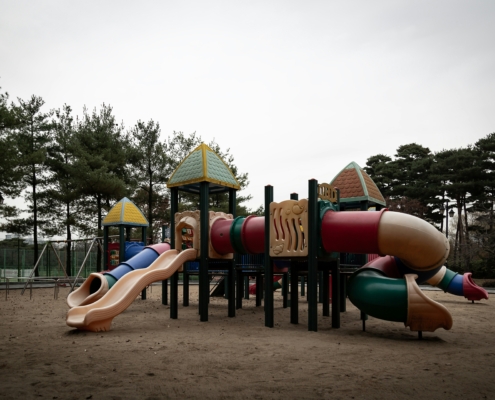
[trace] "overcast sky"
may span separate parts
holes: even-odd
[[[117,118],[130,128],[138,119],[159,121],[164,138],[174,131],[195,132],[207,143],[214,138],[223,150],[229,148],[240,171],[249,173],[250,184],[246,192],[254,196],[250,206],[256,208],[263,203],[264,185],[273,184],[276,202],[287,199],[292,191],[306,198],[308,178],[327,183],[352,160],[364,167],[368,157],[380,153],[393,156],[398,146],[415,142],[436,151],[470,145],[495,130],[495,0],[399,1],[309,1],[207,1],[43,1],[1,0],[0,5],[0,86],[13,98],[27,98],[34,94],[44,98],[47,110],[68,103],[80,116],[84,105],[91,109],[104,103],[112,105]]]

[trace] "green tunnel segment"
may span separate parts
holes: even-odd
[[[379,270],[363,269],[350,278],[348,286],[348,296],[352,303],[359,309],[365,313],[376,318],[385,320],[405,323],[407,321],[408,303],[408,296],[406,283],[404,279],[399,279],[389,278],[383,275]]]

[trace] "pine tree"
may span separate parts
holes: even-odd
[[[429,149],[416,143],[399,146],[393,160],[388,155],[378,154],[367,159],[365,170],[375,182],[384,196],[390,210],[408,213],[424,219],[432,223],[440,223],[442,218],[436,211],[439,201],[437,197],[440,193],[438,184],[432,177],[430,171],[434,161],[433,156]]]
[[[483,189],[481,183],[482,171],[479,153],[471,147],[446,150],[435,154],[435,162],[432,166],[432,175],[443,182],[441,189],[446,196],[453,201],[457,210],[457,225],[454,246],[454,263],[460,269],[465,269],[469,267],[473,257],[469,232],[469,222],[468,213],[473,200],[482,193]]]
[[[48,186],[41,197],[41,203],[40,212],[47,221],[44,227],[44,232],[50,236],[63,234],[68,242],[66,254],[66,271],[68,276],[72,276],[71,265],[71,252],[72,228],[78,225],[78,216],[81,212],[81,196],[79,184],[75,178],[77,174],[74,158],[75,152],[74,137],[77,125],[72,114],[71,106],[65,105],[60,109],[54,111],[55,117],[53,121],[53,141],[48,150],[46,164],[51,173],[47,182]]]
[[[134,142],[133,154],[131,159],[133,176],[137,183],[138,189],[134,196],[135,204],[146,212],[149,224],[149,234],[153,242],[157,240],[160,231],[158,226],[155,226],[155,220],[163,216],[161,213],[165,204],[165,210],[168,206],[168,196],[166,192],[167,172],[169,169],[169,161],[166,154],[166,146],[160,139],[160,125],[151,120],[146,123],[142,121],[138,121],[131,131]]]
[[[8,93],[0,93],[0,147],[2,150],[2,154],[0,158],[0,205],[0,209],[3,214],[4,208],[7,213],[15,212],[15,208],[3,206],[3,203],[6,197],[14,198],[20,195],[23,188],[22,173],[19,163],[20,155],[14,131],[19,124],[13,109],[13,105],[9,104],[9,97]]]
[[[45,163],[47,150],[52,140],[52,127],[50,119],[52,111],[45,113],[41,111],[45,101],[40,97],[34,95],[27,101],[18,98],[19,105],[14,107],[15,117],[19,123],[15,131],[15,139],[19,150],[20,158],[20,165],[22,173],[22,179],[28,190],[25,197],[32,217],[33,228],[34,262],[38,259],[39,252],[38,245],[38,236],[39,226],[43,223],[39,219],[38,201],[39,195],[46,184],[46,180],[48,177]]]
[[[104,104],[99,111],[95,109],[90,113],[84,108],[82,120],[74,137],[75,143],[75,157],[74,170],[77,183],[85,202],[84,219],[79,221],[78,225],[85,234],[95,234],[100,237],[103,233],[102,228],[102,221],[105,210],[108,211],[112,204],[133,192],[131,176],[128,166],[130,147],[129,138],[124,133],[124,128],[122,124],[117,124],[112,107]],[[97,270],[101,270],[101,255],[98,247],[98,259]]]

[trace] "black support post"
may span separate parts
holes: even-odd
[[[208,321],[209,288],[210,284],[208,272],[209,265],[208,254],[208,232],[209,234],[208,224],[209,184],[208,182],[200,182],[200,189],[200,254],[199,277],[199,301],[200,321],[204,322]]]
[[[273,201],[273,187],[268,184],[265,188],[265,258],[264,262],[265,272],[265,303],[264,301],[265,308],[265,327],[274,327],[274,304],[273,281],[273,265],[272,260],[269,254],[270,252],[270,237],[269,233],[270,225],[270,205]]]
[[[244,288],[243,279],[244,279],[242,271],[236,271],[236,309],[241,309],[242,307],[242,300],[244,290],[242,289]]]
[[[178,280],[178,272],[176,272],[171,276],[170,283],[170,317],[175,320],[178,316],[178,296],[177,290]],[[172,248],[176,247],[175,246],[175,215],[178,210],[178,188],[170,188],[171,194],[170,204],[171,212],[171,228],[170,226],[171,244]],[[167,305],[167,283],[165,280],[162,284],[162,304]]]
[[[178,280],[179,272],[177,271],[171,276],[170,281],[170,318],[173,319],[177,319],[178,317]]]
[[[123,225],[119,225],[119,264],[123,263],[125,260],[125,228]]]
[[[288,296],[289,290],[289,275],[288,273],[284,273],[282,277],[282,286],[283,304],[283,308],[287,308],[289,304]]]
[[[346,296],[347,286],[347,276],[344,274],[340,274],[340,311],[342,312],[346,312],[346,300],[347,294]]]
[[[249,280],[249,276],[245,276],[244,279],[244,299],[249,300],[249,286],[250,288]]]
[[[168,280],[163,280],[162,283],[162,304],[167,306],[168,302]],[[166,227],[164,224],[162,227],[162,242],[165,242],[165,231]],[[145,243],[146,241],[146,232],[144,229],[142,241]],[[171,243],[171,249],[173,248]]]
[[[317,251],[318,247],[317,236],[318,217],[317,202],[317,190],[318,184],[317,180],[313,179],[308,181],[308,288],[307,286],[308,294],[308,330],[317,332],[317,311],[318,307],[317,286]]]
[[[297,265],[294,259],[290,259],[289,277],[289,281],[288,285],[290,289],[290,295],[288,305],[291,309],[290,314],[290,322],[294,324],[298,324],[298,303],[299,281]],[[298,193],[290,193],[290,200],[298,200],[299,198]]]
[[[235,317],[236,311],[236,282],[235,278],[236,274],[236,266],[237,254],[234,254],[232,259],[229,265],[226,289],[228,286],[228,317]],[[236,216],[236,190],[230,187],[229,192],[229,213],[233,215],[234,219]]]
[[[147,244],[147,229],[146,227],[142,227],[141,241],[143,242],[144,246],[148,245]]]
[[[182,275],[183,273],[183,306],[188,308],[189,304],[189,274],[187,271],[187,267],[184,263]]]
[[[147,233],[146,227],[142,227],[142,235],[141,239],[144,244],[145,247],[147,245],[146,238],[146,231]],[[147,296],[147,292],[146,288],[147,287],[143,288],[141,295],[141,299],[144,300],[146,300]],[[126,230],[126,231],[127,240],[131,240],[130,239],[131,228],[129,226]]]
[[[321,299],[323,311],[322,315],[327,317],[330,316],[329,297],[330,297],[329,284],[329,269],[328,262],[327,264],[326,262],[324,267],[322,272],[321,270],[322,281],[320,285],[322,291]]]
[[[255,299],[255,306],[257,307],[261,306],[261,302],[263,295],[263,276],[261,272],[257,270],[256,274],[256,278],[255,282],[256,286]]]
[[[290,322],[293,324],[298,324],[298,268],[297,263],[293,260],[291,260],[290,265]]]
[[[338,260],[333,262],[331,268],[332,278],[332,328],[340,328],[340,278],[341,280],[340,273],[340,261]]]
[[[108,268],[108,264],[109,248],[108,244],[109,238],[109,228],[108,226],[104,226],[103,233],[103,270],[107,270]],[[101,271],[97,269],[97,273]]]

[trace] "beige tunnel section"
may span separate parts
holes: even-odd
[[[378,245],[381,255],[390,255],[398,257],[406,266],[419,271],[428,271],[439,267],[444,264],[448,257],[450,249],[449,242],[445,236],[429,223],[421,219],[407,214],[389,211],[382,213],[378,229]]]

